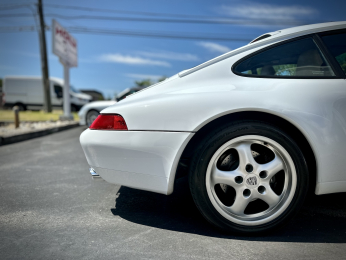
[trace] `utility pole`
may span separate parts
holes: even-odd
[[[41,63],[42,75],[43,86],[44,98],[44,108],[45,112],[52,112],[51,98],[50,93],[50,86],[48,69],[47,52],[46,48],[45,27],[44,18],[43,13],[42,0],[38,0],[38,4],[37,5],[40,23],[40,31],[39,35],[40,35],[39,39],[40,45]]]

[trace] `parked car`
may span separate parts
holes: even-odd
[[[131,87],[133,88],[128,88],[119,93],[115,98],[115,100],[105,101],[97,101],[89,103],[83,106],[79,112],[80,124],[81,125],[85,125],[90,126],[100,113],[100,111],[104,109],[109,106],[110,106],[132,94],[145,88],[143,87]]]
[[[110,101],[97,101],[91,102],[83,106],[78,113],[80,121],[79,120],[80,125],[86,125],[89,127],[98,116],[100,113],[100,111],[111,105],[115,104],[117,101],[113,100],[108,100]]]
[[[29,109],[34,110],[39,110],[43,108],[43,99],[44,101],[42,78],[38,77],[16,76],[10,76],[4,78],[3,83],[3,105],[9,107],[18,106],[20,110],[25,110]],[[63,80],[58,78],[50,78],[50,86],[51,100],[52,106],[58,108],[62,108],[63,104]],[[70,93],[71,111],[77,111],[85,104],[91,101],[92,97],[89,95],[81,93],[74,89],[71,85],[70,89]]]
[[[81,136],[80,140],[92,173],[99,175],[108,182],[164,194],[172,194],[175,179],[187,173],[193,199],[203,216],[213,225],[225,231],[246,234],[255,234],[271,231],[286,224],[302,206],[307,193],[311,190],[318,195],[346,191],[345,153],[346,149],[346,22],[332,22],[297,27],[264,34],[245,46],[227,53],[191,69],[182,72],[164,81],[107,108]]]
[[[135,93],[141,90],[145,89],[145,87],[130,87],[132,88],[127,88],[121,92],[117,95],[116,100],[119,101],[125,98],[130,95]]]

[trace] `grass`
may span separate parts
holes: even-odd
[[[63,110],[52,110],[54,111],[50,113],[46,113],[42,111],[20,111],[19,114],[19,120],[22,121],[48,121],[50,120],[55,121],[59,120],[59,116],[63,114]],[[11,110],[0,110],[0,121],[6,121],[4,122],[14,121],[14,112]],[[75,121],[79,120],[77,112],[72,112]]]

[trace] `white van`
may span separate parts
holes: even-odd
[[[43,102],[44,98],[42,78],[40,77],[12,76],[4,77],[3,84],[3,100],[2,104],[8,107],[12,107],[16,105],[22,110],[39,110],[43,108]],[[62,108],[63,104],[63,80],[58,78],[50,78],[50,85],[51,101],[53,108]],[[73,87],[70,87],[70,93],[71,111],[77,111],[84,105],[91,101],[92,97],[89,95],[81,93],[73,89]]]

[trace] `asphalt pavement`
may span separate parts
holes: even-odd
[[[210,226],[199,213],[193,203],[185,178],[181,179],[176,183],[174,194],[167,196],[110,184],[101,179],[93,180],[88,171],[88,166],[79,142],[79,136],[83,129],[79,127],[51,135],[0,147],[0,259],[242,259],[346,259],[346,193],[316,196],[309,202],[289,225],[271,235],[259,237],[242,237],[222,234]]]

